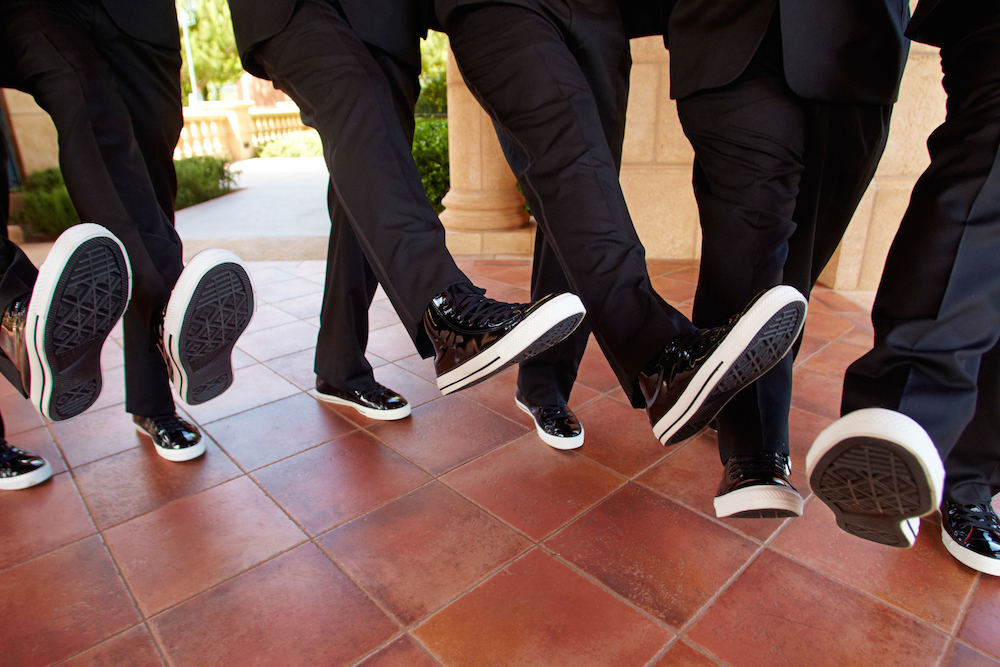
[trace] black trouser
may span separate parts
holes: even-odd
[[[171,156],[183,125],[179,75],[181,62],[179,52],[134,40],[120,31],[97,0],[8,0],[0,5],[0,65],[12,73],[19,89],[31,94],[52,118],[58,131],[60,164],[71,198],[82,219],[104,225],[124,243],[133,271],[133,296],[123,319],[127,412],[152,417],[175,411],[165,363],[155,344],[164,306],[183,267],[181,242],[173,227],[173,200],[177,187]]]
[[[374,383],[373,371],[365,356],[369,330],[368,312],[378,285],[378,280],[367,259],[332,182],[327,192],[331,227],[327,259],[325,289],[320,318],[320,328],[315,360],[315,371],[318,377],[334,387],[347,390],[360,390]],[[408,143],[412,145],[415,127],[414,108],[419,92],[418,72],[374,46],[366,45],[383,73],[391,91],[396,115]]]
[[[779,46],[769,40],[780,40],[775,23],[746,72],[732,84],[677,100],[681,124],[695,151],[694,184],[703,235],[701,264],[693,314],[694,323],[703,327],[720,326],[763,290],[787,283],[808,297],[818,276],[831,257],[875,171],[887,137],[890,107],[875,105],[838,105],[808,101],[794,94],[783,79]],[[721,461],[734,455],[769,451],[788,454],[788,423],[792,386],[792,355],[788,355],[748,389],[736,395],[716,417]]]
[[[874,305],[875,348],[850,367],[845,378],[842,412],[875,406],[897,410],[921,424],[933,440],[946,466],[945,500],[958,503],[986,503],[1000,488],[1000,255],[1000,15],[976,25],[940,50],[947,99],[947,119],[927,140],[932,162],[917,182],[889,254]]]
[[[619,148],[611,148],[598,98],[607,94],[593,90],[584,72],[583,53],[620,54],[601,68],[618,78],[631,61],[617,6],[607,0],[560,2],[538,0],[537,7],[491,4],[461,7],[448,16],[446,27],[457,62],[470,89],[493,119],[506,157],[523,188],[539,226],[572,291],[580,296],[588,311],[587,321],[635,408],[645,406],[636,381],[641,370],[672,338],[695,329],[690,321],[655,294],[646,271],[644,250],[632,225],[618,179]],[[618,81],[612,88],[623,96],[627,91]],[[617,106],[624,110],[625,99],[618,99]]]
[[[320,0],[302,0],[282,32],[258,46],[254,55],[274,84],[297,102],[305,122],[319,130],[334,192],[375,276],[383,287],[422,356],[427,357],[434,353],[420,323],[423,313],[434,296],[454,284],[468,281],[445,248],[444,230],[425,195],[413,158],[408,133],[400,123],[399,107],[385,72],[335,6]],[[374,285],[366,278],[361,292],[354,297],[357,308]],[[335,219],[332,244],[346,238]],[[354,257],[353,250],[337,251],[338,260]]]

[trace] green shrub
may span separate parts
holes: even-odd
[[[178,183],[178,192],[175,205],[176,211],[229,193],[235,183],[235,173],[231,171],[230,163],[222,158],[204,156],[185,158],[174,162]]]
[[[421,90],[415,108],[415,113],[419,115],[447,115],[447,85],[445,75],[442,71],[439,75],[421,79]]]
[[[449,189],[450,183],[448,143],[448,126],[447,119],[427,118],[418,118],[413,147],[413,155],[428,197],[437,212],[444,210],[441,201]]]
[[[323,157],[322,143],[318,133],[314,130],[303,132],[289,137],[268,142],[259,152],[259,157],[264,158],[319,157]]]

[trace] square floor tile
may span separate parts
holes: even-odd
[[[323,290],[301,296],[283,300],[277,303],[277,307],[299,319],[305,319],[319,315],[321,311],[323,299]]]
[[[652,667],[717,667],[719,663],[702,653],[684,641],[678,641],[670,648],[662,658],[652,665]]]
[[[211,401],[195,406],[184,405],[184,410],[188,413],[200,424],[205,424],[300,393],[301,390],[263,365],[257,364],[234,371],[234,384],[224,393]]]
[[[312,535],[316,535],[409,491],[431,479],[427,474],[365,432],[351,434],[256,471],[253,476],[282,507]]]
[[[792,467],[804,471],[806,466],[805,462],[808,452],[816,438],[826,427],[833,423],[834,418],[827,416],[821,416],[795,408],[791,408],[789,416],[789,426],[790,438],[789,447]],[[809,490],[805,488],[799,488],[800,493],[805,497]]]
[[[854,326],[853,322],[840,314],[828,312],[823,312],[817,307],[808,312],[804,330],[805,334],[832,341],[848,331]]]
[[[714,498],[725,470],[719,459],[718,445],[714,435],[706,433],[684,445],[650,470],[639,477],[637,481],[667,497],[692,508],[710,518],[716,517]],[[763,543],[785,524],[786,519],[724,518],[717,520]],[[793,470],[792,484],[801,490],[808,490],[804,477]]]
[[[312,348],[268,360],[263,365],[304,391],[315,389],[316,377],[314,370],[315,349]]]
[[[681,629],[760,548],[752,542],[634,483],[623,489],[546,542],[545,546],[633,603],[676,629]]]
[[[772,548],[840,581],[909,612],[950,633],[956,631],[963,605],[976,580],[976,572],[966,568],[949,555],[940,539],[940,527],[925,523],[913,549],[898,549],[862,540],[839,529],[832,511],[816,498],[806,504],[804,516],[791,522],[772,544]]]
[[[862,352],[858,347],[837,342],[833,342],[814,355],[802,367],[842,378],[848,366],[862,356]]]
[[[426,470],[436,475],[483,454],[524,434],[528,429],[458,395],[451,395],[416,408],[409,419],[377,424],[370,427],[370,432],[395,450]]]
[[[367,350],[380,357],[389,361],[394,361],[414,354],[415,348],[413,343],[403,324],[397,324],[370,331]]]
[[[835,376],[817,372],[804,367],[800,367],[794,370],[794,388],[791,403],[792,407],[832,420],[839,419],[843,380],[843,376]]]
[[[360,663],[356,667],[436,667],[437,663],[408,636],[404,635],[387,646]]]
[[[1000,660],[983,653],[960,642],[956,642],[951,655],[946,663],[947,667],[1000,667]]]
[[[0,573],[0,616],[3,620],[5,637],[3,651],[4,664],[28,667],[47,665],[66,658],[139,623],[141,619],[111,558],[98,536],[94,536]]]
[[[578,667],[582,665],[645,665],[674,637],[669,631],[542,552],[535,549],[432,617],[412,633],[446,667],[478,664],[501,665],[544,665],[548,667]]]
[[[437,609],[527,549],[529,544],[524,538],[457,494],[438,483],[432,483],[375,510],[322,536],[317,541],[347,573],[405,625],[409,625]]]
[[[315,327],[301,321],[294,321],[289,323],[246,334],[239,339],[239,348],[254,358],[260,361],[265,361],[303,350],[316,348],[318,331]]]
[[[958,634],[958,638],[995,657],[1000,659],[1000,578],[984,575],[980,575],[978,586],[961,629]]]
[[[61,667],[159,667],[164,665],[146,625],[140,625],[109,639],[61,664]]]
[[[261,301],[280,306],[280,302],[298,297],[323,291],[323,286],[314,281],[302,278],[293,277],[285,280],[263,281],[254,280],[254,287],[257,298]]]
[[[412,354],[397,360],[393,363],[398,366],[436,385],[436,372],[433,357],[429,358],[423,358],[418,354]]]
[[[587,346],[578,371],[577,384],[586,386],[598,392],[603,393],[621,388],[617,377],[612,369],[603,352],[592,335],[588,339]]]
[[[651,283],[655,291],[670,304],[675,305],[694,299],[697,284],[687,281],[675,279],[670,273],[668,275],[652,279]]]
[[[785,665],[827,667],[894,665],[913,667],[938,664],[948,638],[932,627],[766,549],[720,597],[687,633],[686,637],[727,662],[748,667]]]
[[[245,330],[243,335],[247,335],[270,328],[295,322],[298,318],[273,305],[265,303],[260,303],[257,307],[253,317],[250,323]]]
[[[113,406],[99,410],[87,412],[73,419],[54,423],[50,427],[67,463],[72,467],[80,466],[94,461],[141,445],[149,440],[138,434],[131,415],[127,414],[121,406]]]
[[[54,474],[58,474],[67,470],[66,462],[62,459],[62,454],[55,442],[50,431],[44,427],[39,427],[27,431],[23,431],[13,436],[7,434],[6,439],[9,444],[27,451],[44,458],[50,465]]]
[[[441,480],[535,540],[539,540],[574,518],[622,485],[626,481],[608,470],[572,453],[556,450],[545,444],[532,433],[446,474]]]
[[[300,393],[212,423],[204,428],[232,458],[245,470],[252,470],[306,450],[356,430],[356,426],[333,412],[326,409],[308,394]]]
[[[112,528],[105,532],[107,540],[136,599],[146,615],[153,614],[192,596],[303,541],[306,537],[268,497],[248,478],[241,477]]]
[[[150,442],[145,446],[132,449],[77,468],[74,472],[79,487],[90,508],[91,513],[100,528],[106,528],[237,477],[242,473],[232,460],[204,435],[206,444],[206,454],[196,459],[184,462],[171,462],[159,456]]]
[[[667,455],[668,450],[662,446],[654,435],[644,411],[634,409],[629,405],[605,396],[589,403],[576,412],[586,431],[585,444],[578,453],[627,477],[632,477],[649,468]]]
[[[0,493],[0,570],[47,552],[95,533],[96,529],[69,473],[61,473],[38,485],[27,489]]]
[[[346,665],[388,640],[399,629],[366,597],[313,544],[306,544],[257,567],[153,618],[150,622],[172,665],[293,665],[297,667]]]
[[[0,412],[3,416],[5,436],[10,437],[25,431],[43,426],[45,421],[30,401],[16,392],[11,393],[0,396]],[[0,384],[7,385],[5,381]]]

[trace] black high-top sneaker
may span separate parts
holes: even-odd
[[[958,504],[945,501],[941,506],[942,520],[942,540],[950,554],[967,566],[993,576],[1000,576],[1000,520],[990,503],[970,504]]]
[[[236,255],[224,249],[208,249],[197,254],[185,267],[173,289],[165,311],[162,328],[162,345],[167,361],[170,377],[182,399],[190,405],[201,404],[223,393],[233,383],[232,351],[238,339],[248,326],[255,311],[254,292],[248,271]]]
[[[764,292],[742,313],[722,327],[699,330],[673,340],[639,376],[638,382],[646,401],[647,415],[657,437],[663,445],[676,444],[696,435],[708,425],[731,398],[774,366],[789,350],[798,336],[805,321],[806,301],[797,290],[789,286],[777,286]]]
[[[38,484],[52,477],[52,469],[49,463],[41,457],[13,446],[0,438],[0,490],[15,490],[24,489]]]
[[[495,301],[484,296],[485,291],[468,283],[454,285],[433,298],[423,317],[424,328],[435,349],[435,365],[439,389],[445,395],[476,384],[512,365],[537,354],[565,339],[584,318],[586,311],[578,296],[568,293],[548,296],[530,304],[513,304]]]
[[[90,223],[81,223],[68,229],[58,238],[41,267],[31,293],[10,304],[3,314],[0,324],[0,347],[20,372],[23,392],[44,416],[54,421],[65,420],[80,414],[96,401],[102,388],[101,351],[107,337],[127,307],[131,292],[131,279],[129,262],[121,242],[103,227]]]
[[[791,470],[788,454],[772,452],[759,452],[751,454],[740,454],[730,457],[725,465],[725,470],[714,503],[717,517],[750,518],[777,518],[801,516],[803,507],[802,497],[788,480]]]

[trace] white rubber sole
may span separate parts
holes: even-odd
[[[807,302],[793,286],[781,285],[766,291],[739,320],[713,354],[703,363],[677,401],[653,426],[654,434],[663,445],[697,416],[707,425],[714,416],[698,415],[700,409],[712,396],[712,392],[723,383],[736,387],[735,391],[725,388],[733,394],[757,379],[776,364],[789,351],[804,325]],[[715,413],[724,406],[730,395],[716,407]],[[761,352],[760,346],[766,354],[747,354]]]
[[[790,513],[801,517],[803,509],[803,499],[797,492],[772,486],[763,485],[740,489],[718,497],[713,500],[717,518],[727,517],[746,512],[765,512],[772,511]]]
[[[545,432],[537,422],[531,413],[530,409],[515,398],[515,402],[519,409],[531,418],[536,427],[536,432],[539,438],[546,444],[555,449],[562,450],[571,450],[579,448],[583,446],[585,437],[585,431],[581,424],[581,433],[577,436],[567,438],[554,436]]]
[[[919,531],[919,517],[929,514],[941,505],[945,473],[938,451],[924,429],[912,419],[895,411],[879,408],[867,408],[850,413],[835,422],[817,436],[806,458],[807,474],[813,493],[836,514],[838,526],[846,532],[870,541],[902,548],[912,546]]]
[[[8,478],[0,478],[0,490],[19,490],[31,487],[41,483],[49,479],[52,475],[52,468],[49,462],[46,460],[43,466],[31,472]]]
[[[385,410],[375,409],[360,405],[351,401],[337,397],[317,392],[317,396],[321,401],[332,404],[346,406],[354,409],[364,416],[374,420],[385,421],[392,421],[402,419],[411,415],[411,406],[408,404],[397,409]]]
[[[514,364],[531,357],[560,342],[572,333],[585,316],[586,310],[578,297],[570,293],[563,293],[544,303],[501,339],[461,365],[437,377],[437,383],[441,392],[446,395],[478,383]]]
[[[231,357],[234,346],[251,321],[256,309],[252,279],[242,260],[228,250],[213,248],[200,252],[187,264],[173,289],[164,315],[163,340],[171,378],[180,397],[190,405],[201,404],[219,395],[229,388],[233,380]]]
[[[53,421],[66,420],[81,413],[96,401],[102,387],[100,353],[106,338],[127,307],[132,291],[131,270],[127,254],[120,240],[103,227],[92,223],[80,223],[69,228],[59,236],[40,268],[30,299],[24,333],[30,376],[29,399],[45,417]],[[59,356],[56,347],[90,348],[74,360],[64,368],[56,368]],[[70,291],[75,293],[69,298],[65,298]]]
[[[135,424],[135,428],[138,433],[149,439],[152,443],[156,452],[160,457],[172,462],[182,462],[195,459],[203,455],[206,451],[206,446],[204,438],[194,445],[190,447],[179,450],[173,450],[165,449],[157,445],[154,439],[146,430]]]
[[[949,553],[958,560],[967,566],[978,571],[994,576],[1000,577],[1000,561],[992,558],[986,557],[969,550],[958,544],[948,532],[942,527],[941,535],[943,543]]]

